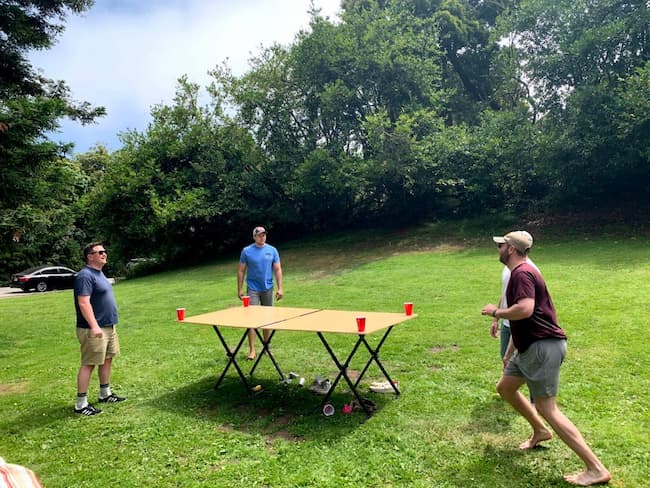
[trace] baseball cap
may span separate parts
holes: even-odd
[[[260,234],[266,234],[266,231],[264,227],[255,227],[253,231],[253,237],[254,237]]]
[[[530,249],[533,244],[533,237],[528,232],[524,231],[513,231],[502,237],[498,236],[493,236],[493,241],[498,244],[508,244],[514,247],[519,251],[523,253]]]

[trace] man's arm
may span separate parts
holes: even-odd
[[[492,304],[487,304],[481,311],[482,315],[489,315],[495,318],[504,318],[510,320],[520,320],[531,317],[534,311],[535,302],[533,298],[522,298],[515,304],[507,308],[499,308]]]
[[[278,300],[282,299],[283,295],[283,283],[282,285],[283,275],[280,261],[273,264],[273,269],[275,276],[277,285],[276,298]]]
[[[103,334],[99,325],[96,320],[92,306],[90,302],[90,296],[86,295],[81,295],[77,297],[77,302],[79,306],[80,311],[82,315],[88,324],[93,333],[93,337],[101,337]]]
[[[490,334],[493,338],[497,338],[498,336],[497,334],[499,330],[499,326],[498,323],[499,319],[495,317],[494,317],[491,324],[490,329]],[[497,302],[500,307],[503,303],[504,297],[503,293],[499,298],[498,302]]]
[[[490,334],[493,338],[497,338],[498,337],[499,327],[498,320],[495,316],[492,321],[490,327]]]
[[[240,263],[238,268],[237,275],[237,290],[238,296],[240,300],[243,295],[242,289],[243,285],[244,278],[246,271],[247,267],[246,263]]]

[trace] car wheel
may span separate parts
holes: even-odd
[[[39,282],[38,282],[36,286],[36,290],[39,292],[45,292],[48,288],[47,282],[41,281]]]

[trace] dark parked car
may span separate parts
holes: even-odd
[[[52,289],[74,288],[74,279],[77,273],[69,268],[58,266],[48,266],[50,265],[31,268],[11,276],[10,287],[20,288],[24,291],[35,289],[40,292],[43,292]]]

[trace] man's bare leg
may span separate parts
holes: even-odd
[[[541,442],[549,440],[553,437],[552,433],[545,425],[537,411],[527,398],[518,391],[525,382],[524,378],[516,376],[502,376],[497,385],[497,391],[503,399],[509,403],[528,421],[532,428],[533,432],[530,438],[519,445],[519,448],[523,450],[532,449]]]
[[[77,393],[87,393],[91,376],[95,366],[93,365],[81,365],[78,372],[77,379]]]
[[[249,352],[247,359],[251,360],[255,359],[256,355],[255,346],[255,339],[256,335],[254,329],[248,329]]]
[[[98,375],[100,384],[109,384],[111,375],[112,367],[112,357],[110,358],[107,357],[102,365],[98,366]]]
[[[580,486],[587,486],[598,484],[606,483],[611,479],[611,475],[598,458],[589,447],[580,433],[573,423],[557,408],[556,397],[544,397],[540,398],[536,398],[536,405],[539,412],[568,447],[572,449],[580,458],[585,463],[586,469],[582,472],[570,475],[565,475],[564,478],[567,482]]]

